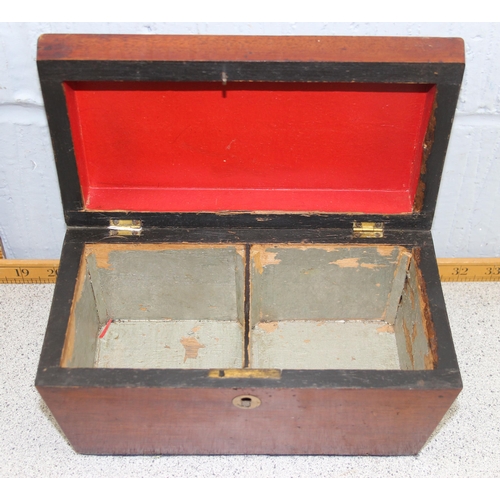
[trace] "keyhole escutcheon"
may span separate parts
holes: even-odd
[[[242,395],[235,397],[232,401],[233,405],[241,409],[252,409],[256,408],[261,405],[261,400],[255,396],[249,395]]]

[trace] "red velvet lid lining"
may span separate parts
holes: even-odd
[[[184,212],[250,211],[379,213],[391,214],[412,212],[421,170],[423,143],[434,100],[435,86],[420,84],[259,83],[190,83],[72,82],[64,85],[85,209],[95,211]]]

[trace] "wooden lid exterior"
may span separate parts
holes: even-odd
[[[194,61],[312,62],[401,63],[464,63],[463,39],[457,38],[387,37],[363,36],[359,37],[341,36],[268,36],[166,35],[93,35],[49,34],[40,36],[38,46],[38,61],[64,60],[69,61]]]
[[[301,224],[334,227],[353,220],[383,221],[397,227],[430,228],[445,154],[464,67],[463,41],[459,39],[366,37],[288,37],[98,35],[44,35],[39,39],[38,62],[40,77],[54,147],[66,217],[69,225],[102,225],[119,211],[135,214],[141,221],[168,226],[181,219],[195,225],[218,225],[223,214],[224,224],[270,226]],[[259,222],[262,211],[270,215]]]

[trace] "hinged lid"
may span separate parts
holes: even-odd
[[[457,39],[348,37],[136,36],[115,35],[44,35],[39,40],[38,67],[56,158],[66,218],[69,225],[104,225],[121,212],[148,225],[255,225],[259,226],[308,225],[339,227],[365,222],[384,223],[392,227],[430,228],[444,159],[463,71],[463,40]]]

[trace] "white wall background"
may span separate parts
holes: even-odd
[[[314,35],[449,36],[464,38],[466,47],[466,70],[442,181],[433,231],[438,257],[500,257],[500,24],[496,23],[0,23],[0,234],[7,258],[59,258],[65,228],[56,173],[35,63],[37,37],[43,33],[124,33]]]

